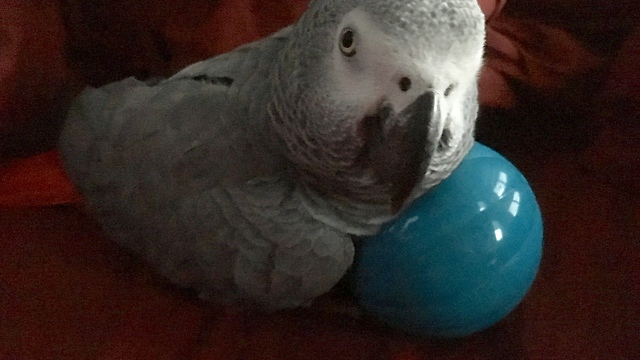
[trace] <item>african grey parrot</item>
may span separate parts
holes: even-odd
[[[110,238],[141,255],[176,285],[195,289],[205,299],[256,304],[272,309],[300,306],[331,289],[352,265],[357,237],[374,234],[410,202],[448,176],[472,146],[477,109],[477,78],[483,60],[484,18],[476,0],[314,0],[297,23],[266,38],[189,66],[166,79],[146,82],[130,78],[95,89],[86,89],[71,107],[59,142],[67,171]]]

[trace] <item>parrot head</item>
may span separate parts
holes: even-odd
[[[293,34],[284,49],[274,72],[274,101],[270,110],[273,126],[284,144],[286,155],[294,165],[297,174],[306,186],[326,196],[342,200],[380,204],[398,212],[437,161],[460,161],[444,155],[453,154],[461,158],[467,152],[457,149],[472,135],[477,114],[477,77],[482,64],[484,41],[484,16],[475,0],[315,0],[293,29]]]

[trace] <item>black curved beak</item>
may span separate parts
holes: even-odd
[[[417,184],[424,176],[432,156],[436,149],[442,130],[442,123],[433,92],[429,91],[419,96],[416,100],[399,113],[395,114],[390,105],[382,105],[377,116],[368,119],[379,122],[370,133],[369,140],[369,154],[373,169],[381,182],[389,184],[392,198],[392,209],[395,213],[401,209]]]

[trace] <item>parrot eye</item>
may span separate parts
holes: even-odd
[[[355,47],[356,44],[354,31],[347,27],[342,30],[339,43],[341,52],[344,56],[351,57],[356,54]]]

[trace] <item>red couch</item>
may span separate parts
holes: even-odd
[[[82,211],[81,200],[66,179],[55,150],[56,135],[70,99],[86,84],[98,85],[132,75],[166,75],[187,64],[263,36],[295,20],[304,9],[306,0],[213,0],[69,1],[0,0],[0,359],[282,359],[563,358],[640,358],[640,241],[640,68],[637,58],[640,54],[640,3],[634,0],[605,3],[594,0],[479,0],[487,16],[487,64],[480,81],[482,109],[478,137],[499,150],[520,167],[536,190],[545,218],[545,252],[538,280],[521,306],[497,326],[471,338],[455,341],[436,341],[397,334],[369,321],[345,316],[353,302],[347,295],[329,294],[311,308],[274,314],[257,314],[234,308],[198,303],[168,285],[140,261],[103,238],[94,222]]]

